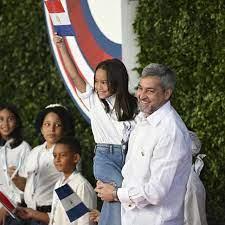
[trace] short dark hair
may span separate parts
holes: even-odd
[[[77,154],[81,155],[81,147],[79,142],[76,138],[68,136],[64,136],[66,137],[63,137],[55,143],[58,144],[63,144],[69,147],[70,151]]]
[[[15,117],[16,122],[16,126],[15,128],[10,135],[9,138],[13,138],[14,139],[13,142],[10,143],[11,148],[14,148],[18,146],[22,143],[23,139],[22,134],[22,122],[20,117],[19,114],[18,110],[16,106],[12,104],[2,103],[4,104],[0,104],[0,111],[5,109],[11,112]],[[0,139],[2,139],[1,137],[0,135]]]
[[[52,106],[54,107],[50,107],[44,108],[38,115],[35,124],[36,131],[39,133],[41,133],[41,128],[43,124],[44,118],[45,118],[47,114],[52,112],[58,115],[61,120],[63,127],[63,132],[65,136],[73,136],[75,135],[74,122],[71,112],[69,110],[62,106]]]

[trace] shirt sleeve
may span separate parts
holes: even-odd
[[[186,185],[186,179],[180,179],[181,176],[189,173],[191,166],[191,156],[189,146],[186,141],[182,133],[178,132],[174,132],[174,134],[164,135],[155,147],[153,153],[149,166],[150,176],[149,180],[142,185],[136,186],[132,186],[128,188],[118,188],[118,197],[122,203],[128,204],[130,208],[135,207],[142,208],[149,204],[156,205],[160,204],[166,197],[170,190],[172,185],[181,186]]]
[[[92,86],[86,83],[86,88],[85,92],[81,93],[78,89],[76,89],[78,97],[81,99],[85,106],[89,109],[91,108],[91,101],[92,101],[91,99],[94,93],[94,89],[91,87]]]
[[[23,177],[27,177],[25,170],[26,163],[28,162],[28,156],[31,150],[31,147],[27,144],[25,144],[23,151],[23,153],[21,157],[21,163],[18,173],[19,171],[19,175]]]

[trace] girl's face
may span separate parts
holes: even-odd
[[[106,71],[102,69],[99,69],[96,71],[94,85],[95,86],[95,90],[97,93],[100,99],[104,99],[109,97],[113,94],[110,91],[108,82],[107,75]]]
[[[8,140],[9,139],[11,134],[16,127],[16,119],[14,114],[10,111],[6,109],[2,109],[4,110],[0,110],[0,137],[4,139],[4,140]]]
[[[44,119],[43,122],[41,129],[41,132],[43,136],[47,143],[47,148],[51,148],[63,135],[63,126],[62,122],[60,118],[56,113],[52,112],[51,112],[47,114]]]

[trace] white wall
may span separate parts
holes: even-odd
[[[135,87],[137,86],[138,80],[138,75],[136,71],[133,71],[133,68],[137,67],[137,58],[136,56],[139,51],[139,49],[137,45],[136,37],[134,33],[132,24],[133,24],[135,17],[136,8],[138,3],[138,0],[121,0],[121,4],[122,10],[121,9],[122,15],[121,17],[122,21],[122,59],[126,66],[129,74],[130,79],[130,83],[129,88],[130,86],[130,91],[133,92]]]

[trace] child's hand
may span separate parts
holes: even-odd
[[[62,37],[58,35],[56,34],[58,33],[54,33],[53,38],[53,40],[56,46],[60,48],[61,48],[65,47],[64,40],[63,42],[63,37]]]
[[[26,220],[34,218],[33,217],[34,212],[36,211],[30,208],[18,207],[16,210],[16,212],[17,216],[21,218],[22,219]]]
[[[9,166],[7,171],[9,176],[12,177],[12,176],[16,170],[16,167],[15,166],[11,166],[10,168]]]
[[[4,224],[4,221],[7,214],[8,214],[6,210],[2,207],[1,209],[0,207],[0,225]]]
[[[90,218],[89,216],[90,220],[90,221],[95,222],[99,222],[100,214],[100,212],[96,209],[92,209],[94,210],[91,210],[90,214],[89,212]]]

